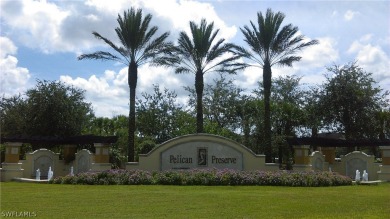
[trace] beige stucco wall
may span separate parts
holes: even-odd
[[[172,139],[158,146],[147,154],[139,156],[139,162],[126,163],[126,169],[139,169],[151,171],[156,171],[161,170],[161,157],[162,153],[168,150],[173,147],[175,147],[186,144],[190,142],[194,143],[199,142],[208,142],[209,147],[213,147],[215,145],[219,146],[228,147],[237,151],[242,154],[242,170],[274,170],[276,165],[265,165],[265,155],[258,155],[254,153],[246,147],[236,142],[226,138],[219,136],[207,134],[193,134],[179,137]]]
[[[322,153],[318,151],[314,151],[309,157],[310,157],[310,163],[314,171],[321,171],[328,170],[329,168],[329,164],[325,161],[325,157]]]
[[[47,158],[50,163],[49,166],[51,166],[53,173],[53,177],[62,176],[66,175],[70,173],[70,169],[74,164],[74,162],[66,163],[62,160],[59,159],[59,154],[54,153],[50,150],[46,149],[43,148],[30,153],[26,153],[26,160],[21,160],[23,169],[24,169],[23,176],[23,178],[35,178],[36,172],[37,167],[34,167],[34,163],[35,163],[37,159],[44,157]],[[46,176],[47,174],[47,170],[45,169],[41,171],[41,176]]]
[[[365,169],[367,171],[369,180],[378,180],[379,163],[375,163],[375,157],[371,155],[368,155],[363,152],[359,151],[353,151],[353,152],[341,157],[340,161],[336,162],[335,161],[332,165],[328,165],[331,167],[332,171],[337,172],[343,175],[349,176],[354,179],[355,177],[355,172],[357,168],[360,171],[361,175]]]
[[[36,169],[40,167],[41,173],[41,179],[46,179],[48,172],[48,168],[51,167],[53,172],[53,177],[69,175],[72,167],[74,167],[74,173],[76,173],[78,163],[75,160],[65,164],[65,161],[59,159],[59,154],[53,152],[53,151],[43,148],[30,153],[26,153],[26,160],[21,160],[17,163],[2,163],[2,168],[0,168],[1,177],[0,180],[3,181],[10,181],[14,178],[22,178],[35,179],[36,173]],[[88,159],[85,160],[85,166],[90,167],[87,171],[90,170],[99,171],[109,169],[111,168],[111,163],[97,164],[94,163],[94,154],[87,150],[83,150],[78,153],[88,155]]]

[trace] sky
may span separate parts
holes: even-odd
[[[220,30],[216,38],[223,38],[229,42],[248,48],[240,29],[246,25],[250,25],[250,21],[257,22],[257,12],[265,13],[268,7],[275,11],[283,12],[286,16],[282,25],[292,24],[298,27],[301,34],[305,35],[307,40],[318,39],[319,44],[305,49],[298,54],[303,58],[291,67],[273,67],[273,77],[295,75],[302,78],[300,83],[310,86],[321,85],[326,79],[327,67],[335,65],[344,65],[354,61],[374,78],[382,89],[390,90],[390,1],[259,1],[217,0],[213,1],[157,0],[88,0],[84,1],[72,0],[53,1],[47,0],[34,1],[30,0],[0,0],[0,95],[8,97],[24,93],[35,86],[37,80],[61,81],[65,83],[85,90],[86,101],[91,103],[96,116],[111,117],[118,115],[128,115],[129,105],[129,89],[127,83],[127,67],[119,63],[107,61],[86,60],[78,61],[77,56],[101,50],[111,51],[104,42],[97,40],[91,33],[95,31],[119,45],[118,40],[114,30],[117,26],[117,17],[130,7],[141,8],[144,14],[149,13],[153,16],[151,25],[159,27],[158,35],[170,31],[169,40],[176,43],[180,31],[189,31],[189,21],[199,22],[203,18]],[[138,72],[137,97],[141,98],[141,93],[152,93],[154,83],[177,93],[179,102],[185,103],[189,94],[182,87],[187,86],[194,86],[194,75],[190,74],[175,75],[173,69],[161,67],[152,67],[146,64],[139,67]],[[234,79],[234,84],[250,94],[262,79],[262,68],[250,67],[232,76],[226,76]],[[205,83],[210,84],[220,75],[210,72],[205,75]],[[243,60],[251,64],[255,64],[248,60]]]

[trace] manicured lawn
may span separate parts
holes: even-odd
[[[3,218],[5,213],[14,211],[19,212],[34,212],[38,218],[388,218],[390,214],[390,183],[368,186],[314,187],[284,187],[262,186],[138,186],[98,186],[42,184],[9,182],[1,184],[1,213]]]

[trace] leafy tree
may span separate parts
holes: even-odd
[[[91,104],[85,102],[84,97],[85,91],[65,84],[61,82],[49,81],[38,81],[36,87],[27,91],[25,99],[19,96],[8,98],[1,98],[2,134],[7,135],[51,136],[69,136],[80,135],[84,127],[89,121],[93,115]]]
[[[279,77],[273,80],[272,87],[271,89],[273,111],[271,114],[273,119],[273,127],[275,131],[272,141],[272,144],[275,152],[278,151],[279,162],[282,168],[291,169],[292,162],[291,164],[292,152],[286,141],[286,137],[291,136],[296,136],[299,129],[304,123],[305,116],[303,108],[305,93],[300,86],[300,77],[292,76]]]
[[[175,73],[192,73],[195,75],[196,109],[197,126],[196,133],[203,133],[203,106],[204,74],[211,71],[231,73],[235,73],[235,70],[242,69],[245,65],[236,61],[241,57],[235,54],[233,50],[235,46],[229,43],[224,43],[225,39],[214,41],[220,29],[214,30],[214,23],[208,24],[205,19],[202,19],[200,25],[198,25],[192,21],[190,23],[191,35],[189,36],[183,31],[179,34],[178,44],[175,48],[173,53],[164,58],[160,59],[160,64],[175,67]],[[229,53],[233,54],[226,58],[224,56]]]
[[[17,95],[9,98],[1,97],[0,102],[0,109],[1,131],[1,135],[5,136],[10,135],[25,135],[28,131],[26,126],[26,122],[28,114],[28,107],[25,99],[21,95]]]
[[[136,151],[137,161],[138,159],[140,154],[146,154],[156,147],[157,146],[156,142],[152,139],[148,138],[142,138],[142,142],[139,143]]]
[[[307,128],[311,130],[311,133],[309,134],[305,131],[303,131],[302,135],[308,135],[312,137],[317,137],[319,128],[322,126],[323,120],[323,113],[322,108],[320,103],[321,99],[321,91],[320,87],[314,86],[316,87],[312,87],[307,91],[305,93],[304,104],[303,108],[304,114],[304,128]]]
[[[114,131],[114,123],[112,119],[105,117],[97,117],[93,118],[85,129],[84,132],[91,134],[102,136],[106,136],[113,135]]]
[[[206,85],[204,103],[205,107],[205,116],[211,121],[216,123],[219,127],[228,129],[234,132],[239,126],[239,118],[237,114],[238,106],[240,105],[241,95],[242,89],[235,87],[232,80],[227,80],[221,73],[219,78],[214,80],[214,85]]]
[[[272,72],[271,67],[275,65],[286,66],[292,66],[293,62],[299,61],[302,58],[295,53],[305,48],[317,44],[318,40],[312,40],[304,43],[304,36],[298,34],[298,28],[291,24],[281,27],[281,24],[286,16],[280,12],[274,13],[271,9],[267,9],[265,17],[260,11],[257,15],[257,26],[251,21],[251,27],[246,26],[240,28],[245,38],[245,42],[249,45],[251,52],[244,49],[240,48],[242,55],[258,64],[263,70],[264,102],[264,140],[267,146],[265,152],[267,162],[271,162],[271,116],[270,107],[271,85]]]
[[[375,118],[379,116],[378,113],[387,106],[386,97],[389,93],[387,91],[383,93],[380,87],[375,86],[376,82],[372,79],[372,73],[366,72],[354,62],[343,66],[335,65],[327,68],[330,74],[327,77],[324,87],[322,99],[322,107],[325,114],[325,121],[328,126],[345,135],[345,139],[378,138],[378,133],[374,133],[378,124]]]
[[[291,155],[290,150],[285,141],[286,136],[297,136],[300,127],[304,125],[305,117],[303,106],[306,92],[300,87],[300,82],[301,78],[293,75],[293,76],[282,76],[272,79],[271,96],[271,108],[272,128],[273,132],[271,145],[272,157],[276,157],[278,153],[280,163],[283,159],[287,162],[290,155]],[[260,98],[263,96],[264,90],[263,83],[259,82],[259,90],[254,90],[255,94]],[[263,144],[259,144],[264,147],[263,152],[267,146]]]
[[[304,123],[304,113],[302,109],[304,101],[305,92],[300,88],[300,83],[301,77],[291,76],[279,77],[274,79],[272,83],[271,94],[272,99],[274,112],[270,114],[272,114],[273,122],[273,126],[275,130],[277,135],[292,136],[296,135],[296,129]]]
[[[204,115],[205,119],[209,121],[209,124],[212,123],[216,125],[216,128],[224,129],[228,129],[234,132],[240,126],[239,121],[239,117],[237,111],[240,106],[241,102],[241,95],[242,89],[238,88],[234,85],[232,80],[225,78],[223,74],[219,74],[219,78],[213,80],[213,84],[205,84],[203,98],[203,105]],[[190,93],[189,105],[191,108],[195,108],[196,102],[196,90],[190,87],[185,87],[185,90],[189,91]]]
[[[83,134],[92,134],[102,136],[117,136],[118,138],[117,142],[113,144],[110,148],[110,162],[113,168],[124,167],[124,163],[127,161],[126,156],[126,147],[128,139],[127,135],[128,131],[128,119],[125,115],[120,115],[112,118],[100,117],[96,117],[92,118],[90,122],[86,125],[83,131]]]
[[[137,100],[137,106],[136,104],[138,114],[137,119],[137,125],[140,137],[144,138],[149,136],[157,143],[161,143],[166,141],[176,136],[181,123],[176,119],[180,118],[180,114],[182,111],[182,107],[177,103],[176,98],[177,96],[175,92],[172,92],[167,89],[161,91],[159,85],[154,85],[154,94],[141,93],[143,98]]]
[[[390,139],[390,108],[388,109],[383,109],[377,112],[375,118],[377,122],[376,131],[377,134],[378,132],[378,138],[382,140],[386,139]]]
[[[142,10],[138,8],[137,12],[133,7],[129,10],[124,12],[123,17],[118,14],[117,21],[119,25],[115,30],[121,44],[120,46],[116,45],[108,39],[95,32],[92,34],[97,38],[102,40],[118,53],[119,57],[109,52],[99,51],[89,54],[84,54],[78,57],[79,60],[86,59],[94,59],[118,61],[128,66],[128,83],[130,90],[129,130],[128,136],[129,140],[128,155],[128,161],[134,161],[134,154],[135,112],[136,90],[138,75],[138,67],[147,62],[154,64],[158,56],[165,52],[169,52],[169,48],[171,47],[171,43],[166,43],[165,41],[170,33],[166,32],[159,36],[153,39],[158,29],[156,26],[148,27],[153,15],[147,14],[144,18],[142,15]]]
[[[263,129],[263,119],[262,121],[263,115],[262,108],[263,102],[261,98],[260,99],[253,96],[242,95],[242,96],[237,106],[237,114],[239,118],[240,124],[241,132],[243,136],[241,143],[250,148],[257,153],[263,153],[262,148],[262,143],[260,140],[262,135]]]

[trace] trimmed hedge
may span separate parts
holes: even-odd
[[[49,183],[58,184],[76,184],[99,185],[209,185],[213,186],[226,185],[261,185],[284,186],[316,187],[321,186],[335,186],[352,185],[352,179],[333,172],[304,172],[282,171],[271,172],[261,171],[239,171],[228,169],[221,170],[215,169],[200,169],[172,171],[151,172],[139,170],[128,170],[115,169],[99,172],[91,172],[81,173],[74,176],[57,177],[49,181]]]

